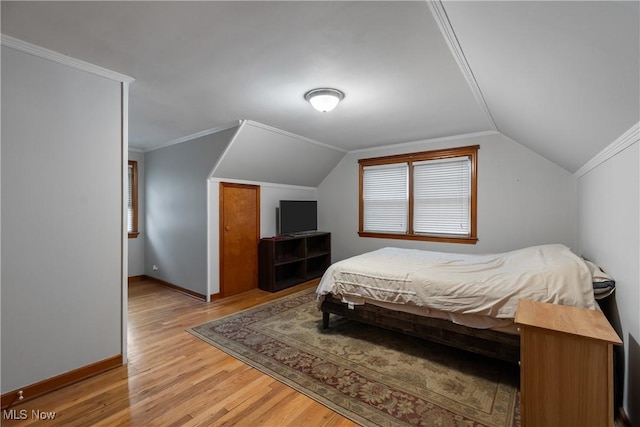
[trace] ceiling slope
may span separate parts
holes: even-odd
[[[317,187],[344,156],[346,152],[337,148],[252,121],[244,120],[237,132],[211,173],[211,177],[311,187]]]
[[[640,114],[640,29],[640,2],[456,2],[443,2],[446,13],[499,131],[573,173],[639,121]]]

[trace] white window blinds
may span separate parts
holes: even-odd
[[[363,196],[363,223],[364,231],[375,232],[406,233],[408,221],[408,163],[398,163],[397,164],[369,166],[363,168]]]
[[[471,162],[469,157],[459,157],[458,158],[431,160],[413,163],[414,201],[413,224],[414,233],[427,234],[440,234],[469,235],[471,226],[470,198],[471,190]]]
[[[127,225],[127,229],[128,233],[135,232],[134,227],[134,200],[133,196],[134,178],[134,170],[133,165],[129,162],[128,169],[128,192]]]

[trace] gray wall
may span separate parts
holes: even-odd
[[[502,252],[533,245],[552,243],[561,243],[575,249],[577,229],[575,223],[576,200],[575,177],[565,170],[500,134],[494,133],[472,137],[452,138],[420,142],[381,149],[351,152],[345,157],[318,187],[319,213],[319,227],[332,233],[332,253],[334,261],[385,246],[394,246],[448,252],[481,253]],[[357,233],[358,227],[358,159],[388,155],[479,144],[478,161],[478,244],[471,245],[370,238],[360,238]]]
[[[1,293],[2,393],[13,390],[122,354],[122,243],[123,239],[121,107],[121,83],[2,46],[2,153],[1,166],[2,288]]]
[[[145,233],[145,274],[168,282],[203,295],[207,294],[207,182],[210,172],[236,131],[235,127],[224,131],[145,153],[145,204],[146,214]],[[159,269],[153,272],[152,265],[157,265]]]
[[[616,280],[616,290],[613,296],[613,304],[614,324],[618,329],[624,344],[625,363],[624,405],[633,425],[640,425],[640,309],[640,248],[640,210],[639,206],[640,192],[640,164],[639,143],[635,142],[632,146],[617,154],[588,172],[578,179],[578,211],[579,238],[582,254],[599,265]]]
[[[129,151],[128,156],[129,160],[137,161],[138,171],[138,230],[140,234],[135,238],[128,238],[128,277],[145,275],[144,255],[145,247],[145,176],[144,153],[136,151]]]

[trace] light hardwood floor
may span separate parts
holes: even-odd
[[[129,286],[129,364],[13,407],[17,411],[26,410],[27,420],[2,420],[2,426],[20,425],[109,426],[120,425],[143,426],[197,425],[210,426],[351,426],[355,424],[311,399],[189,334],[185,329],[280,297],[316,285],[316,281],[273,294],[258,289],[209,304],[149,282],[138,282]],[[54,421],[40,421],[32,416],[32,410],[56,413]]]

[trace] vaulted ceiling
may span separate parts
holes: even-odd
[[[154,2],[55,2],[2,1],[2,33],[136,78],[130,89],[129,145],[149,150],[240,119],[247,119],[347,150],[477,132],[496,130],[572,172],[576,170],[640,120],[640,10],[638,2],[548,2],[430,2],[420,1],[244,2],[240,1]],[[331,113],[317,113],[302,97],[310,88],[334,87],[346,92],[345,100]]]

